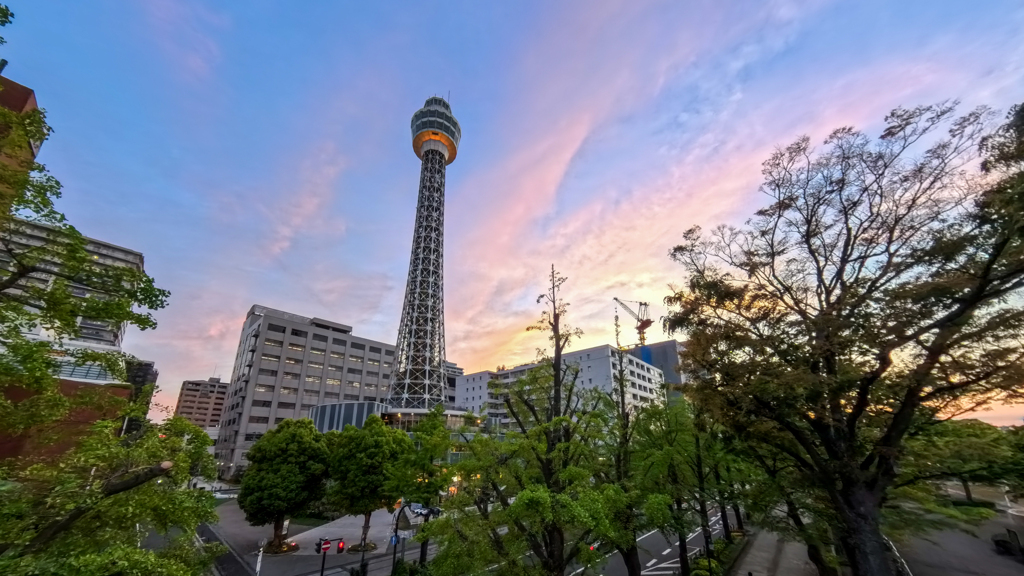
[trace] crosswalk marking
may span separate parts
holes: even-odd
[[[655,559],[652,559],[651,561],[647,563],[648,568],[649,567],[654,564],[659,560]]]
[[[672,548],[667,548],[662,554],[662,555],[666,555],[670,553],[672,550]]]

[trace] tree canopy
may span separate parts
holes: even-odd
[[[131,437],[119,436],[122,421],[112,420],[98,421],[78,445],[52,460],[46,459],[25,467],[9,460],[0,473],[0,573],[14,575],[52,575],[73,574],[104,576],[113,573],[143,573],[164,576],[194,576],[204,573],[216,555],[224,552],[222,545],[197,545],[192,537],[199,523],[216,521],[211,493],[187,488],[192,477],[214,478],[214,461],[206,448],[213,443],[205,432],[182,418],[174,417],[161,424],[147,423]],[[150,530],[169,537],[169,546],[156,551],[139,546]]]
[[[330,488],[328,494],[328,501],[344,514],[365,516],[361,544],[365,546],[371,513],[384,507],[393,512],[395,503],[403,495],[395,492],[396,486],[392,479],[392,474],[397,462],[407,460],[407,454],[413,450],[413,443],[405,432],[387,427],[378,415],[370,414],[360,429],[348,424],[342,432],[332,431],[327,433],[327,443],[330,448],[329,461]]]
[[[249,464],[243,476],[238,501],[239,506],[245,513],[247,521],[254,525],[274,524],[273,539],[269,545],[272,550],[279,550],[283,545],[283,524],[286,517],[300,512],[322,495],[327,468],[328,454],[324,438],[309,419],[286,419],[265,434],[251,446],[246,456]]]
[[[691,228],[671,256],[684,267],[685,281],[666,301],[673,308],[665,323],[667,330],[685,333],[688,343],[682,359],[695,401],[740,434],[755,427],[763,439],[789,457],[835,511],[838,536],[855,574],[893,574],[880,528],[882,507],[896,478],[908,435],[928,419],[948,417],[995,402],[1019,400],[1024,372],[1024,307],[1012,296],[1024,286],[1024,186],[1020,106],[1000,129],[988,131],[990,113],[982,108],[956,118],[954,103],[893,110],[877,140],[851,128],[838,129],[816,150],[805,137],[773,154],[763,165],[763,190],[770,202],[742,227],[718,227],[709,236]]]

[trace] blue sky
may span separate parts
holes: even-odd
[[[875,135],[881,119],[892,107],[960,98],[965,109],[983,103],[1001,110],[1024,98],[1024,8],[1018,1],[956,2],[915,1],[637,2],[311,2],[163,0],[87,2],[34,0],[10,3],[16,17],[0,53],[11,62],[4,75],[33,88],[56,131],[39,157],[66,186],[61,207],[85,234],[144,252],[149,273],[173,295],[156,331],[128,334],[126,351],[158,362],[163,403],[173,404],[181,380],[228,374],[244,315],[253,303],[349,323],[363,336],[394,341],[408,259],[419,165],[410,146],[409,118],[429,95],[448,95],[465,134],[447,179],[446,296],[448,358],[473,371],[530,359],[543,341],[522,331],[537,313],[533,298],[551,261],[570,277],[567,295],[587,346],[611,341],[612,297],[659,303],[680,275],[666,254],[690,224],[739,223],[757,207],[760,163],[774,148],[806,133],[819,142],[834,127],[853,124]],[[989,420],[1007,422],[1024,414],[1015,406],[988,414]]]

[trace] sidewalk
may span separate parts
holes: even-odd
[[[731,572],[732,576],[747,576],[749,572],[754,576],[816,576],[817,572],[812,563],[807,559],[806,548],[802,543],[782,540],[776,534],[765,531],[759,531],[753,536],[753,540],[743,555],[734,566]]]

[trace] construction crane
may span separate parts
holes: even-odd
[[[638,310],[635,311],[618,298],[614,296],[613,300],[619,305],[631,316],[636,320],[636,328],[639,338],[639,342],[642,347],[646,344],[646,330],[653,325],[654,321],[649,318],[649,304],[645,302],[628,301],[638,305]]]

